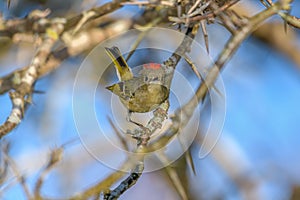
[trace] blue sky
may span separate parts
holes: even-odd
[[[300,98],[300,68],[286,57],[278,52],[252,38],[248,38],[242,45],[222,73],[226,94],[226,117],[221,137],[225,140],[229,140],[236,144],[251,166],[251,173],[258,174],[262,181],[259,190],[260,194],[267,199],[288,199],[291,191],[291,185],[300,183],[300,176],[298,170],[300,166],[300,159],[298,155],[300,148],[299,122],[300,118],[299,106]],[[22,123],[4,139],[12,143],[11,154],[18,164],[21,172],[27,174],[29,185],[32,185],[37,177],[38,170],[44,163],[50,150],[66,142],[78,137],[73,116],[72,99],[75,76],[83,58],[73,58],[64,62],[61,68],[52,74],[39,80],[35,88],[46,93],[34,95],[34,103],[28,110]],[[59,198],[61,186],[65,188],[64,195],[69,195],[86,187],[113,170],[94,159],[79,142],[67,148],[61,169],[53,170],[42,192]],[[211,156],[197,161],[197,153],[200,148],[194,148],[195,161],[201,175],[192,178],[207,186],[214,187],[201,194],[208,198],[212,198],[218,192],[226,194],[226,199],[240,199],[241,197],[222,184],[231,183],[225,170],[218,166]],[[4,75],[14,68],[22,67],[30,62],[30,55],[34,50],[28,45],[22,45],[21,48],[12,47],[8,53],[1,53],[0,75]],[[209,27],[211,55],[214,59],[225,43],[227,39],[222,28],[213,25]],[[96,109],[99,122],[107,120],[106,115],[110,113],[108,104],[100,99],[96,99]],[[8,96],[0,96],[0,122],[4,121],[10,109],[10,104]],[[5,199],[23,199],[23,194],[19,185],[10,188],[1,198]],[[146,188],[150,178],[146,175],[137,188]],[[300,2],[296,0],[293,13],[300,17]],[[68,168],[71,173],[69,177],[72,183],[67,180],[60,180],[60,176],[68,172]],[[120,199],[138,198],[138,194],[127,194]],[[299,31],[297,31],[297,43],[300,44],[299,38]],[[203,44],[202,36],[196,39]],[[79,165],[80,161],[85,162],[84,166]],[[82,103],[84,108],[86,102],[83,98]],[[93,133],[89,132],[87,136],[92,137]],[[101,147],[105,148],[105,144],[99,143]],[[85,119],[88,123],[90,119]],[[113,160],[117,158],[109,157]]]

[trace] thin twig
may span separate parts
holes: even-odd
[[[44,199],[41,195],[40,191],[46,178],[46,177],[49,173],[56,165],[60,160],[61,162],[63,151],[64,151],[64,147],[59,147],[61,148],[54,149],[51,153],[49,160],[44,168],[40,174],[38,179],[36,182],[34,189],[34,196],[36,200],[40,200]]]
[[[23,190],[27,199],[32,199],[32,196],[29,189],[28,185],[26,183],[26,179],[24,175],[22,175],[18,168],[16,164],[11,158],[9,155],[5,154],[4,153],[4,158],[9,165],[13,172],[17,178],[18,181],[21,185],[21,187]]]
[[[30,65],[24,72],[22,77],[14,81],[18,82],[17,87],[14,91],[10,93],[11,102],[13,107],[9,116],[2,126],[0,126],[0,139],[14,128],[20,123],[23,118],[26,101],[26,97],[30,96],[33,91],[34,82],[35,83],[39,76],[38,72],[40,67],[44,65],[50,53],[51,53],[52,47],[58,39],[58,35],[63,31],[63,24],[59,21],[54,21],[51,27],[47,29],[47,32],[44,37],[44,41],[37,51],[36,55],[34,56]]]
[[[13,107],[9,117],[0,128],[0,138],[7,134],[19,124],[23,118],[25,104],[27,95],[32,93],[34,82],[40,78],[53,71],[59,67],[62,61],[71,56],[77,55],[93,47],[100,42],[115,34],[129,29],[132,22],[127,20],[123,20],[111,24],[104,28],[93,29],[89,31],[83,32],[74,37],[71,43],[68,43],[68,47],[50,52],[52,46],[58,38],[55,38],[58,34],[49,30],[50,36],[45,37],[49,42],[45,42],[39,49],[35,57],[38,59],[33,59],[33,64],[13,72],[4,77],[0,78],[0,94],[3,94],[11,90],[16,90],[10,93],[11,100]],[[23,82],[27,77],[30,83]],[[39,61],[39,63],[34,63],[34,62]],[[81,39],[85,38],[85,40]]]

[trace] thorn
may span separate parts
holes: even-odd
[[[192,170],[193,174],[196,175],[196,172],[194,164],[191,153],[191,148],[189,148],[191,147],[187,148],[184,154],[186,161],[188,165]],[[182,150],[185,150],[185,145],[181,142],[179,137],[178,136],[178,140],[181,146]]]
[[[205,42],[206,49],[208,54],[209,54],[209,46],[208,35],[205,23],[205,21],[203,20],[200,21],[202,31],[203,33],[204,38]]]
[[[189,64],[193,71],[199,79],[199,80],[204,81],[204,79],[202,75],[201,75],[197,69],[197,67],[195,65],[187,55],[184,56],[186,57],[184,57],[187,63]]]
[[[7,8],[9,9],[10,8],[11,0],[8,0],[7,3]]]
[[[33,90],[33,93],[38,94],[45,94],[45,91],[37,90]]]
[[[223,99],[224,99],[224,96],[220,91],[215,85],[214,83],[212,86],[212,87],[215,92]]]
[[[186,161],[189,166],[191,169],[193,173],[193,175],[197,176],[195,175],[197,175],[196,172],[194,162],[191,155],[191,149],[189,148],[185,153],[185,155]]]
[[[80,138],[76,137],[73,138],[67,141],[61,145],[61,148],[65,149],[67,146],[73,145],[80,142]]]
[[[286,35],[287,33],[287,29],[288,25],[286,21],[284,21],[284,31]]]

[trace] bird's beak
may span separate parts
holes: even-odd
[[[105,88],[113,92],[114,88],[114,85],[110,85],[112,86],[108,86]]]

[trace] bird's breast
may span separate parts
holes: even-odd
[[[122,102],[130,111],[135,112],[144,113],[142,112],[147,112],[151,111],[155,109],[168,98],[169,94],[169,91],[165,86],[157,84],[145,84],[136,89],[135,92],[130,95],[130,98],[126,100],[125,99],[121,100]]]

